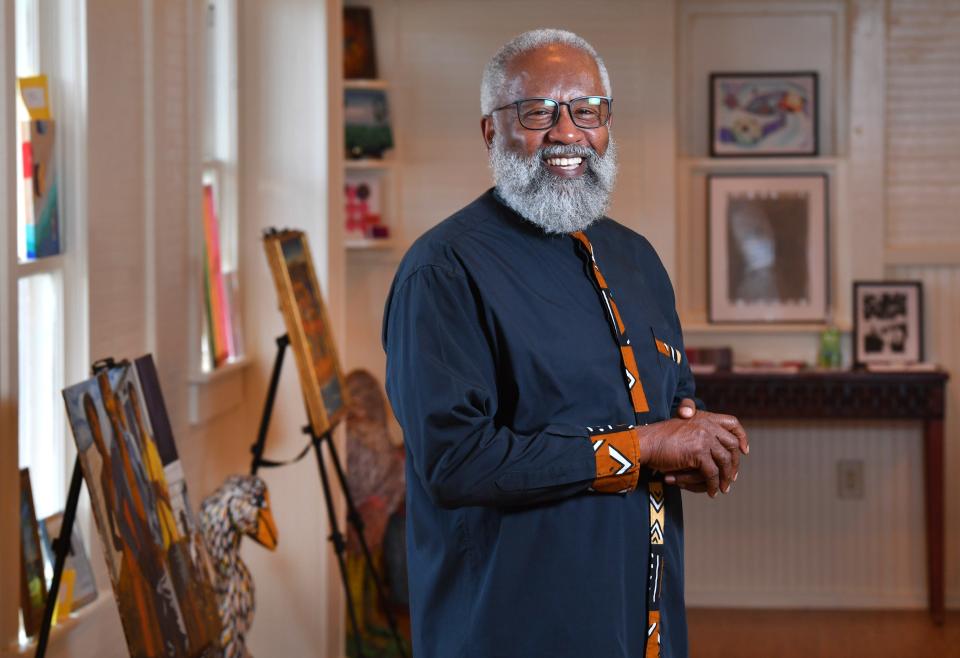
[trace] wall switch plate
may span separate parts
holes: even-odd
[[[839,460],[837,463],[837,496],[839,499],[856,500],[864,499],[864,464],[863,460]]]

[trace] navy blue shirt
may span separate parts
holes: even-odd
[[[387,392],[405,436],[407,481],[407,544],[413,647],[417,658],[642,658],[646,633],[649,521],[645,473],[635,492],[603,495],[589,491],[597,467],[587,427],[630,424],[637,421],[624,380],[620,350],[590,268],[589,258],[570,235],[548,235],[501,203],[492,190],[424,234],[406,254],[395,277],[385,310],[383,341],[387,356]],[[694,396],[694,383],[685,357],[672,358],[657,350],[657,339],[683,353],[682,338],[672,286],[658,257],[647,239],[606,217],[585,230],[630,335],[649,410],[641,422],[652,423],[672,417],[681,398]],[[662,658],[684,658],[688,652],[684,609],[682,512],[679,488],[666,486],[665,571],[661,606]]]

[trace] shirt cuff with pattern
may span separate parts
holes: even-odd
[[[640,471],[640,452],[638,428],[633,425],[617,425],[619,426],[587,427],[595,456],[596,467],[595,476],[591,489],[600,493],[627,493],[637,488]]]

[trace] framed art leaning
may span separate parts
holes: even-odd
[[[264,238],[264,246],[278,296],[279,304],[295,359],[312,429],[317,436],[321,436],[338,423],[346,411],[346,388],[322,295],[305,235],[300,231],[285,230],[267,233]]]
[[[827,179],[823,174],[798,175],[715,175],[708,177],[709,299],[709,318],[711,322],[824,322],[828,316]]]

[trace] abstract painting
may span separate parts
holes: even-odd
[[[317,436],[321,436],[339,422],[345,412],[346,390],[330,325],[305,236],[301,231],[281,231],[267,234],[264,239],[265,250],[276,288],[280,307],[295,359],[311,425]]]
[[[190,533],[189,510],[177,508],[166,477],[179,471],[172,461],[166,465],[154,430],[169,431],[165,412],[157,415],[163,404],[155,381],[143,385],[138,375],[145,372],[139,359],[136,367],[126,363],[98,373],[95,377],[64,390],[64,397],[92,507],[100,535],[130,654],[135,658],[153,656],[199,657],[215,647],[220,629],[208,558],[201,538]],[[187,515],[187,521],[177,519],[178,513]],[[164,450],[169,458],[169,444]]]
[[[710,156],[815,156],[818,150],[817,109],[817,72],[797,73],[715,73],[710,75]]]
[[[20,480],[20,513],[21,583],[20,601],[25,632],[28,637],[36,636],[40,629],[47,595],[43,558],[28,469],[21,469],[19,474]]]

